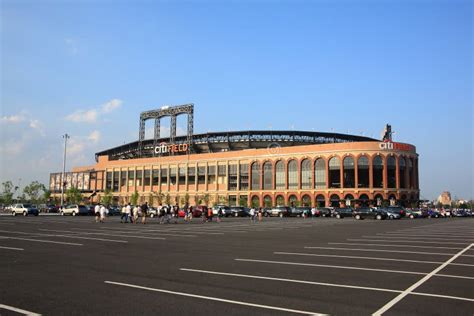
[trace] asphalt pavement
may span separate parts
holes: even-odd
[[[220,223],[205,223],[196,218],[190,225],[180,220],[177,224],[159,225],[159,219],[149,219],[147,224],[122,224],[119,217],[109,217],[105,223],[95,223],[93,217],[30,216],[26,217],[0,216],[0,315],[40,314],[45,315],[241,315],[329,314],[338,315],[474,315],[474,218],[397,220],[385,221],[321,218],[266,218],[260,223],[253,223],[247,218],[226,218]]]

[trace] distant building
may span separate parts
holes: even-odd
[[[439,196],[437,201],[443,205],[451,205],[452,201],[450,192],[449,191],[445,191]]]

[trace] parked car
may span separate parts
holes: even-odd
[[[438,211],[434,209],[429,209],[427,212],[429,218],[440,218],[441,216],[439,212],[440,211]]]
[[[147,215],[152,218],[160,216],[159,215],[159,208],[149,207],[148,212],[148,214]]]
[[[230,210],[233,217],[248,217],[250,212],[250,211],[248,208],[235,206],[234,207],[230,207]]]
[[[306,214],[310,215],[311,213],[311,208],[309,207],[295,207],[291,208],[291,214],[290,216],[302,217],[306,211]]]
[[[266,207],[262,209],[263,215],[263,216],[267,217],[271,216],[271,212],[272,208]]]
[[[120,216],[121,214],[121,208],[116,206],[110,206],[107,208],[109,212],[108,211],[108,216]],[[89,213],[89,210],[88,211]]]
[[[21,204],[16,204],[12,205],[11,210],[13,216],[20,215],[20,214],[24,216],[32,215],[37,216],[39,215],[39,210],[31,205],[32,204],[28,204],[24,203],[24,204],[19,203]]]
[[[392,215],[392,218],[398,218],[399,220],[400,216],[396,213],[390,213],[389,211],[383,210],[378,210],[374,208],[368,207],[361,207],[363,208],[354,209],[352,213],[355,219],[359,220],[364,219],[373,219],[382,220],[388,218]]]
[[[221,209],[222,210],[223,216],[227,217],[229,216],[233,216],[233,213],[230,207],[229,206],[220,204],[221,205],[216,205],[212,208],[213,214],[214,215],[218,215],[219,209]]]
[[[406,209],[400,206],[388,206],[390,207],[382,208],[389,212],[394,213],[395,213],[399,214],[401,218],[405,217],[406,213]]]
[[[351,217],[353,216],[353,212],[352,208],[335,208],[333,212],[333,216],[337,218],[338,219],[346,218],[347,217]]]
[[[39,211],[42,213],[56,213],[58,212],[58,208],[54,205],[50,204],[40,204],[38,207]]]
[[[421,217],[421,215],[415,211],[413,210],[406,210],[406,214],[405,216],[411,219],[413,219]]]
[[[471,216],[469,212],[465,210],[458,210],[454,212],[454,216],[457,217],[467,217]]]
[[[320,217],[330,217],[332,212],[330,208],[326,208],[318,207],[319,208],[315,208],[314,211],[313,216]]]
[[[89,214],[89,210],[86,206],[82,205],[72,204],[73,205],[68,205],[64,207],[60,210],[60,214],[61,216],[68,215],[76,216],[81,215],[87,215]]]
[[[193,217],[200,217],[204,215],[202,214],[207,214],[208,210],[208,207],[204,205],[200,205],[193,208]]]
[[[291,209],[288,207],[284,206],[282,207],[278,207],[272,208],[270,212],[270,216],[277,216],[283,218],[281,217],[285,217],[290,216],[291,212]]]

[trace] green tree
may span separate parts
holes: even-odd
[[[209,206],[210,200],[210,196],[207,192],[203,197],[204,204],[207,206]]]
[[[40,183],[37,181],[33,181],[28,185],[24,187],[23,192],[32,203],[37,203],[39,202],[46,191],[46,188],[44,184]]]
[[[113,196],[110,189],[106,189],[104,192],[104,194],[101,198],[101,203],[107,206],[111,205],[113,197]]]
[[[185,206],[189,206],[190,197],[188,193],[186,193],[183,199],[183,203]]]
[[[131,205],[137,205],[140,195],[139,194],[136,189],[135,192],[131,195],[130,199]]]
[[[50,201],[51,197],[51,192],[50,190],[46,190],[43,192],[43,196],[41,197],[41,201],[45,203],[49,201]]]
[[[17,189],[18,188],[15,188],[12,182],[13,181],[7,181],[2,183],[2,191],[1,195],[3,203],[7,204],[8,205],[12,204],[14,194]]]
[[[80,191],[76,188],[74,187],[70,187],[66,192],[66,198],[68,203],[73,204],[77,204],[81,202],[82,200],[82,195]]]
[[[156,196],[158,205],[162,205],[163,203],[164,195],[161,191],[160,189],[160,191],[156,193]]]
[[[169,194],[167,193],[165,196],[165,203],[166,205],[170,205],[171,203],[171,198]]]

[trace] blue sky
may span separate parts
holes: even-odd
[[[420,156],[420,177],[423,197],[433,199],[446,189],[459,198],[474,198],[473,181],[473,5],[471,1],[204,1],[3,1],[1,9],[1,106],[0,182],[9,179],[24,184],[35,179],[48,183],[48,174],[62,169],[62,133],[72,134],[68,166],[93,164],[95,152],[137,139],[139,112],[170,104],[195,103],[195,132],[253,129],[289,129],[346,132],[378,137],[385,123],[391,123],[396,132],[394,140],[416,145]]]

